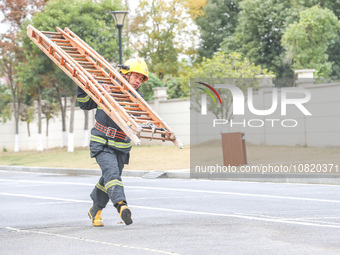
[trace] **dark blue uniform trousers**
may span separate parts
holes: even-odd
[[[123,153],[112,150],[106,147],[103,151],[99,152],[96,156],[96,160],[102,171],[102,175],[99,180],[97,184],[90,195],[95,205],[101,208],[105,208],[110,199],[114,205],[121,201],[126,201],[125,193],[124,192],[124,188],[121,177],[122,172],[124,165],[127,161],[128,153]]]

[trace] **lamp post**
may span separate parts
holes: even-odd
[[[119,37],[119,64],[122,64],[122,49],[121,34],[122,26],[123,28],[125,18],[128,13],[127,11],[112,11],[110,12],[114,19],[115,21],[117,29],[118,27]]]

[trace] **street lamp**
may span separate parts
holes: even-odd
[[[125,18],[128,13],[127,11],[112,11],[110,12],[114,19],[115,21],[117,29],[118,27],[119,37],[119,64],[122,64],[122,49],[121,34],[122,26],[123,28]]]

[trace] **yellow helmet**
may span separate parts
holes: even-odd
[[[126,61],[121,67],[121,72],[124,74],[131,73],[129,72],[134,72],[139,73],[145,76],[144,82],[148,80],[148,77],[149,73],[148,68],[144,60],[140,58],[134,58]]]

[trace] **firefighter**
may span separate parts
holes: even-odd
[[[128,206],[121,177],[124,165],[129,163],[129,153],[131,149],[131,141],[115,122],[100,108],[96,104],[79,86],[76,95],[81,109],[86,110],[97,108],[95,116],[96,123],[94,127],[91,131],[90,146],[91,158],[95,157],[96,161],[100,167],[102,174],[90,195],[93,201],[93,204],[88,213],[94,227],[98,227],[105,226],[101,217],[101,212],[106,206],[110,199],[117,210],[125,224],[128,225],[132,224],[131,211]],[[121,67],[121,74],[132,86],[138,93],[142,96],[138,90],[142,83],[148,80],[148,69],[146,64],[143,59],[136,58],[127,60]],[[110,92],[110,88],[107,84],[103,84],[104,89]]]

